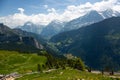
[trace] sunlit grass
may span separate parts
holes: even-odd
[[[41,64],[41,65],[45,63],[47,59],[46,58],[45,56],[39,56],[36,54],[30,54],[20,53],[13,51],[0,51],[0,74],[5,74],[13,72],[18,72],[22,73],[32,71],[36,71],[37,69],[37,64]]]
[[[100,74],[96,74],[85,72],[72,69],[67,69],[65,70],[60,69],[47,73],[43,73],[28,75],[24,76],[16,80],[120,80],[118,79],[113,79],[107,76],[104,76]]]

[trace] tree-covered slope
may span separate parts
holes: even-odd
[[[77,30],[68,31],[68,32],[61,33],[51,38],[51,43],[52,41],[55,45],[61,52],[66,53],[71,53],[77,56],[79,56],[84,60],[86,64],[94,68],[95,68],[99,69],[103,67],[106,68],[111,68],[120,69],[120,50],[120,17],[113,17],[91,25],[77,29]]]

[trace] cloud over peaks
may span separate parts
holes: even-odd
[[[60,9],[51,8],[50,9],[48,5],[43,5],[44,9],[46,9],[47,14],[46,12],[46,14],[42,13],[36,14],[27,15],[23,12],[26,11],[22,8],[18,8],[19,12],[20,11],[19,13],[15,13],[12,15],[11,15],[0,17],[0,22],[1,22],[13,28],[17,26],[20,26],[29,21],[39,25],[46,25],[53,20],[57,19],[61,21],[69,21],[73,19],[77,18],[84,15],[90,11],[93,10],[95,10],[99,12],[109,9],[110,9],[120,12],[120,1],[118,0],[102,0],[102,1],[94,3],[86,2],[88,3],[77,5],[77,6],[73,4],[74,5],[70,5],[65,8],[64,11],[59,13],[58,10]],[[74,0],[68,0],[71,1],[76,1]]]

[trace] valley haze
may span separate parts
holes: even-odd
[[[0,80],[12,79],[15,80],[72,80],[120,80],[120,0],[33,0],[22,0],[24,1],[18,0],[1,0],[0,3],[1,7],[0,8]]]

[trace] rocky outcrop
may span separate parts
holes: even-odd
[[[0,27],[0,44],[6,43],[5,44],[9,43],[12,44],[12,43],[21,44],[28,46],[30,46],[34,47],[38,49],[43,49],[43,47],[36,39],[31,36],[27,36],[26,34],[26,36],[22,35],[23,33],[20,34],[20,32],[15,31],[9,28],[3,24],[1,22]]]

